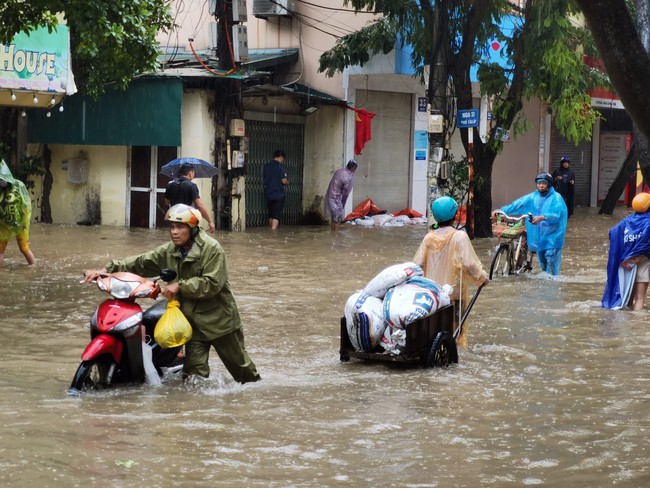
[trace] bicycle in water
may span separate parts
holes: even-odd
[[[493,233],[499,237],[499,243],[496,247],[496,251],[491,264],[489,276],[490,280],[501,277],[529,272],[533,271],[533,258],[535,253],[529,250],[527,242],[525,221],[528,219],[532,222],[532,213],[516,217],[510,216],[500,211],[496,211],[496,221],[492,226]]]

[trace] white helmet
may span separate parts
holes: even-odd
[[[164,220],[172,222],[180,222],[188,225],[192,228],[198,227],[201,220],[201,214],[197,209],[185,204],[177,204],[168,209],[166,214]]]

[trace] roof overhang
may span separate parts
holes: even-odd
[[[268,84],[251,87],[242,91],[242,96],[248,97],[265,96],[293,96],[304,102],[306,106],[313,105],[331,105],[344,107],[348,105],[348,102],[326,93],[312,88],[306,85],[297,83],[277,86]]]

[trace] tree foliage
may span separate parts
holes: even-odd
[[[521,8],[506,0],[427,0],[420,2],[397,0],[349,0],[345,3],[355,9],[382,12],[384,17],[358,31],[339,39],[334,47],[320,56],[320,70],[330,75],[354,64],[364,65],[372,55],[388,52],[399,43],[413,46],[411,61],[416,73],[424,81],[424,65],[431,65],[434,59],[446,59],[449,85],[458,108],[471,108],[474,103],[469,71],[477,64],[481,91],[492,103],[492,120],[487,142],[475,140],[473,157],[477,178],[484,183],[476,191],[478,237],[490,235],[491,175],[494,160],[503,148],[502,134],[507,130],[514,136],[526,130],[529,125],[523,115],[523,101],[535,97],[545,101],[553,112],[556,124],[562,133],[574,143],[591,138],[592,127],[599,114],[592,109],[587,91],[597,85],[608,84],[605,76],[583,64],[583,56],[596,54],[589,32],[570,19],[578,12],[575,0],[524,1]],[[495,42],[503,47],[504,63],[489,63],[485,55],[490,44]],[[441,23],[437,26],[433,10],[443,8]],[[447,119],[454,119],[454,109],[446,108]],[[466,134],[461,134],[465,149],[469,150]],[[443,51],[443,57],[433,46]]]
[[[19,31],[28,33],[40,26],[53,30],[58,24],[57,13],[63,17],[70,30],[73,71],[79,91],[98,98],[105,90],[107,85],[114,84],[123,89],[138,74],[156,69],[159,49],[156,39],[157,34],[173,27],[172,18],[167,0],[114,0],[108,1],[86,0],[5,0],[0,6],[0,43],[7,44]]]
[[[650,92],[647,88],[647,81],[650,77],[650,2],[643,0],[578,0],[587,22],[592,28],[598,51],[610,76],[612,84],[625,106],[627,112],[635,123],[635,135],[639,144],[639,160],[645,183],[650,185],[650,154],[648,147],[650,136]],[[641,141],[641,134],[647,140]]]

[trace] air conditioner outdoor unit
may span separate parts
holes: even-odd
[[[292,16],[291,12],[293,9],[292,0],[253,0],[253,15],[256,17],[265,19],[269,17],[288,16]]]

